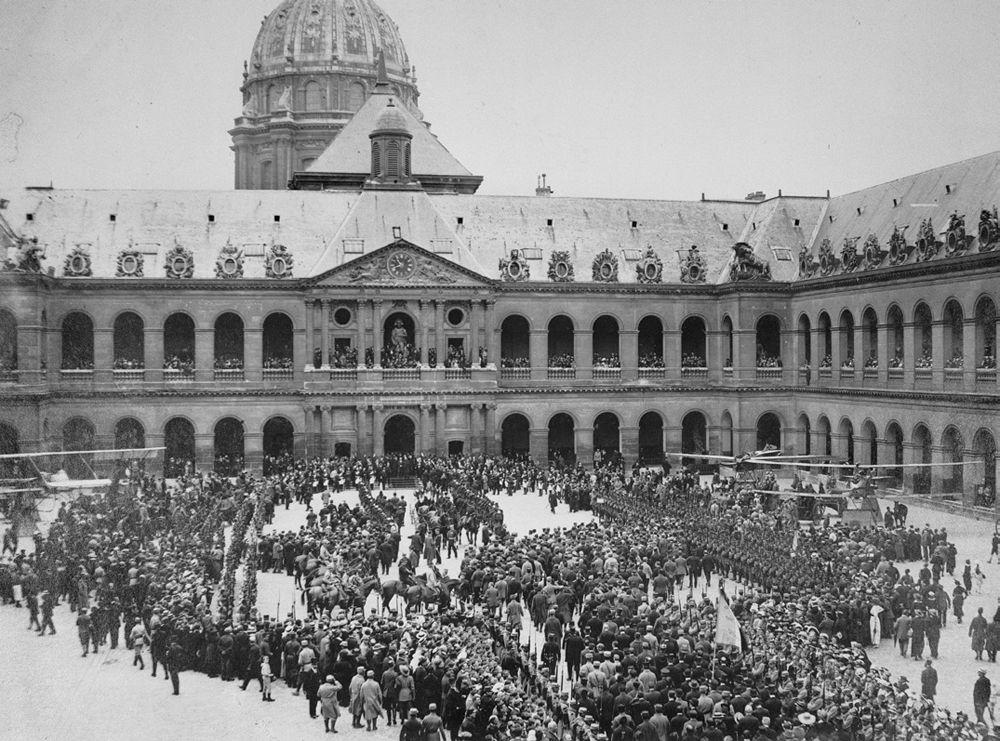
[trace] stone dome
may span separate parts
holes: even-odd
[[[407,120],[405,116],[390,98],[389,104],[377,115],[373,128],[373,133],[380,132],[408,132]]]
[[[249,67],[250,79],[286,70],[289,64],[316,68],[373,69],[380,50],[384,53],[387,72],[390,78],[409,78],[411,70],[409,60],[397,27],[390,18],[373,0],[284,0],[264,21],[254,44]]]

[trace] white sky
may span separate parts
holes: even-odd
[[[442,142],[473,172],[485,178],[480,194],[531,194],[539,173],[546,172],[557,195],[667,199],[742,198],[752,190],[798,194],[842,193],[1000,148],[1000,64],[1000,2],[808,2],[674,2],[647,0],[380,0],[398,25],[417,74],[423,112]],[[261,20],[279,0],[0,0],[0,189],[53,182],[63,188],[230,189],[234,180],[228,130],[241,109],[240,78]],[[8,132],[17,129],[16,151]]]

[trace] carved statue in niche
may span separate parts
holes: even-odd
[[[957,256],[963,254],[966,250],[971,239],[966,233],[964,214],[959,216],[956,212],[949,217],[949,222],[946,233],[945,244],[946,253],[950,256]]]
[[[177,279],[185,279],[193,277],[194,263],[193,255],[191,251],[175,243],[174,247],[166,254],[165,268],[167,277]]]
[[[219,256],[216,263],[215,273],[217,278],[228,279],[243,278],[244,267],[243,253],[230,243],[227,242],[220,252]]]
[[[985,210],[981,211],[978,234],[979,234],[979,252],[989,252],[995,250],[1000,240],[1000,223],[996,206],[992,212]]]
[[[408,332],[405,328],[401,319],[396,319],[394,326],[391,332],[391,341],[394,346],[398,348],[403,348],[408,344],[409,340]]]
[[[662,274],[663,270],[662,261],[654,251],[651,245],[649,245],[646,252],[641,260],[636,263],[636,276],[639,283],[646,284],[662,283]]]
[[[698,249],[697,245],[692,245],[684,256],[678,255],[681,257],[680,278],[682,283],[697,284],[706,282],[706,268],[704,259]]]
[[[803,245],[799,253],[799,274],[800,278],[807,279],[811,278],[819,268],[819,263],[812,258],[812,255],[807,245]]]
[[[940,245],[933,227],[932,218],[929,218],[921,222],[915,246],[916,255],[915,258],[917,262],[930,260],[938,254]]]
[[[503,281],[516,282],[527,281],[530,274],[530,269],[527,261],[523,258],[518,250],[515,249],[510,251],[510,258],[501,258],[499,262],[499,270]]]
[[[71,253],[66,258],[64,265],[64,275],[72,277],[89,277],[92,275],[91,262],[91,258],[87,250],[81,245],[77,245]]]
[[[863,255],[863,269],[866,270],[877,268],[883,261],[888,253],[882,249],[878,237],[874,234],[870,234],[867,238],[864,244]]]
[[[290,111],[292,107],[292,87],[290,84],[286,84],[280,97],[275,107],[276,110],[283,110]]]
[[[824,277],[830,275],[839,267],[840,261],[838,257],[834,254],[830,240],[826,238],[820,243],[819,256],[820,272]]]
[[[850,273],[857,269],[861,264],[862,260],[862,256],[858,253],[856,245],[859,237],[845,237],[843,246],[841,252],[841,259],[842,269],[844,273]]]
[[[606,249],[596,256],[592,265],[592,278],[594,282],[618,282],[618,261],[616,256],[608,249]]]
[[[553,251],[551,254],[548,269],[548,278],[554,282],[572,282],[574,279],[574,271],[570,256],[568,251]]]
[[[892,266],[900,265],[906,262],[914,248],[912,245],[908,245],[902,230],[895,226],[889,241],[889,261]]]
[[[257,107],[255,93],[251,90],[249,93],[247,100],[243,107],[242,114],[245,117],[255,117],[257,114]]]
[[[768,281],[772,280],[770,267],[768,263],[758,258],[749,244],[742,242],[738,242],[733,247],[734,254],[730,274],[730,282],[755,281]]]

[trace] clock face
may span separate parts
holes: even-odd
[[[412,275],[415,269],[415,262],[413,257],[409,253],[403,252],[396,252],[389,256],[387,263],[387,269],[391,276],[398,279],[407,279]]]

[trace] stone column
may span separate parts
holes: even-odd
[[[331,454],[330,446],[331,422],[331,406],[319,406],[319,419],[320,423],[319,438],[319,456],[326,457]]]
[[[329,367],[330,341],[330,301],[322,298],[319,302],[321,314],[320,320],[321,332],[321,367]]]
[[[477,299],[473,299],[470,303],[470,315],[469,319],[470,333],[470,345],[467,349],[467,354],[478,363],[478,350],[481,344],[480,336],[481,316],[482,306],[481,301]]]
[[[435,299],[435,320],[434,320],[436,359],[436,367],[443,368],[446,355],[446,346],[444,334],[445,318],[444,320],[445,302],[443,299]]]
[[[963,326],[963,334],[962,349],[964,366],[963,367],[963,384],[966,389],[974,389],[976,369],[980,361],[978,354],[976,343],[976,324],[974,316],[965,320]]]
[[[482,452],[482,409],[483,405],[479,403],[474,403],[469,406],[470,420],[470,454],[479,456]]]
[[[493,402],[485,404],[486,412],[485,435],[485,446],[484,453],[487,455],[496,455],[498,444],[497,446],[499,431],[497,428],[496,417],[497,404]]]
[[[531,370],[531,380],[540,381],[547,379],[548,359],[548,347],[547,345],[548,333],[546,329],[531,329],[529,339],[529,346]]]
[[[445,429],[447,404],[442,402],[435,403],[435,439],[433,453],[442,455],[447,453],[447,445],[445,441]]]
[[[496,299],[487,299],[485,303],[486,308],[485,315],[485,346],[487,354],[488,362],[499,367],[499,358],[496,349],[496,316],[495,311]]]
[[[594,454],[593,437],[594,430],[593,427],[578,427],[574,429],[575,443],[576,462],[585,467],[589,468],[593,467],[593,458]]]
[[[922,462],[922,454],[920,446],[910,442],[903,442],[903,452],[904,464],[908,464]],[[920,470],[909,466],[902,469],[902,483],[904,491],[910,494],[913,490],[914,474]]]
[[[726,334],[720,330],[706,330],[706,362],[708,365],[708,378],[710,382],[717,383],[723,378],[722,369],[727,358],[726,351],[723,346]],[[709,356],[714,360],[709,363],[708,360]]]
[[[195,465],[196,469],[203,472],[214,470],[214,432],[195,433]]]
[[[854,348],[856,376],[859,381],[862,379],[862,372],[865,362],[868,358],[865,352],[865,341],[864,334],[865,327],[863,321],[859,321],[854,328]]]
[[[734,327],[733,336],[733,346],[734,379],[748,381],[755,381],[757,364],[756,349],[756,328],[746,329],[739,329]]]
[[[663,334],[663,357],[665,368],[665,380],[676,382],[681,379],[681,333],[679,329],[664,329]]]
[[[373,455],[381,457],[384,453],[384,434],[383,430],[384,420],[384,412],[382,404],[377,404],[373,406],[373,427],[372,431],[373,443]]]
[[[364,324],[363,319],[364,307],[363,302],[359,300],[354,304],[354,316],[355,334],[353,347],[357,352],[357,365],[361,367],[364,363]]]
[[[315,342],[314,331],[314,302],[311,298],[305,300],[304,304],[305,308],[305,341],[306,360],[305,367],[313,367]]]
[[[355,454],[361,456],[368,455],[370,447],[368,443],[368,406],[364,404],[358,404],[356,407],[357,416],[356,421],[356,433],[357,437]]]
[[[548,428],[531,428],[529,432],[529,453],[531,458],[536,464],[545,465],[548,460]]]
[[[427,299],[419,299],[418,303],[419,307],[420,335],[420,362],[426,366],[429,352],[429,325],[428,308],[431,302]]]
[[[214,327],[195,328],[195,381],[200,382],[208,382],[214,380]]]
[[[621,365],[621,381],[634,381],[638,379],[638,330],[620,330],[619,335],[619,354]]]
[[[593,331],[589,329],[579,329],[574,332],[574,356],[576,368],[576,377],[578,380],[583,379],[592,379],[593,375]]]
[[[162,326],[150,326],[144,329],[144,361],[146,369],[144,376],[147,382],[162,383],[163,379],[164,349],[164,334]]]
[[[263,379],[263,329],[259,326],[244,329],[244,357],[245,379],[252,383],[261,383]]]
[[[932,375],[934,388],[939,389],[943,388],[944,380],[944,366],[946,361],[950,359],[950,353],[947,358],[944,346],[944,322],[935,320],[932,324]]]
[[[383,331],[383,303],[382,299],[373,299],[373,343],[375,358],[375,366],[381,367],[382,353]],[[380,434],[375,436],[380,437]]]
[[[419,444],[418,451],[423,454],[428,454],[432,450],[430,428],[430,412],[432,405],[428,403],[421,403],[419,407],[420,411]],[[421,301],[422,305],[425,302]]]
[[[625,474],[631,473],[631,466],[638,460],[639,454],[639,427],[620,427],[620,451],[623,458]]]
[[[263,459],[263,432],[246,432],[244,435],[244,469],[253,473],[260,475],[262,471]]]
[[[914,375],[915,363],[921,354],[920,344],[916,336],[917,330],[916,326],[912,323],[904,323],[903,328],[903,348],[904,388],[908,389],[912,389],[914,384]]]
[[[887,383],[889,362],[895,356],[895,347],[890,347],[889,334],[889,325],[880,323],[877,327],[877,353],[879,365],[878,368],[878,377],[879,383]]]
[[[94,332],[94,381],[100,383],[110,383],[113,378],[113,329],[109,327],[95,327]]]
[[[308,458],[315,454],[316,449],[314,437],[313,410],[313,406],[303,406],[305,437],[305,449],[304,453]]]

